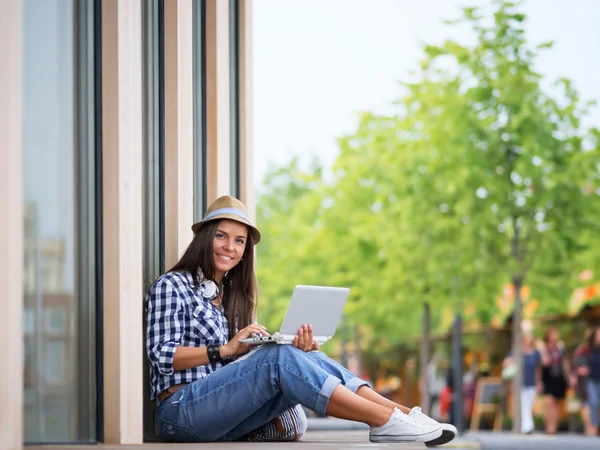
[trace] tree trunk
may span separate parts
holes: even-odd
[[[428,377],[428,366],[430,358],[430,307],[428,303],[423,303],[423,319],[421,343],[420,362],[420,386],[421,400],[420,404],[425,414],[430,415],[431,411],[430,410],[431,405],[429,403],[430,398],[429,394]]]
[[[521,327],[522,317],[522,310],[521,289],[523,281],[521,277],[513,277],[514,299],[513,322],[512,326],[513,330],[512,343],[512,355],[516,368],[516,372],[512,384],[513,414],[513,432],[517,433],[521,433],[521,393],[523,382],[523,367]]]
[[[463,353],[462,319],[460,314],[456,314],[453,326],[452,339],[452,367],[453,381],[452,404],[454,415],[454,424],[457,429],[458,433],[462,434],[464,427],[464,406],[463,371],[464,362]]]

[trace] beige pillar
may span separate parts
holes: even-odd
[[[3,317],[0,329],[0,341],[3,345],[5,363],[0,375],[0,450],[13,450],[22,448],[23,436],[23,339],[22,331],[23,299],[23,219],[22,158],[22,104],[23,24],[22,0],[0,0],[0,92],[0,216],[0,284],[2,291],[0,302]]]
[[[255,222],[255,208],[253,166],[253,128],[252,61],[253,42],[252,37],[252,0],[239,0],[239,36],[240,40],[239,45],[240,115],[240,189],[241,199],[246,205],[252,222]]]
[[[207,180],[207,199],[210,204],[218,196],[230,193],[230,88],[229,39],[229,0],[211,0],[206,2],[206,104],[207,162],[206,172]]]
[[[190,242],[193,235],[191,228],[193,221],[193,178],[194,174],[193,141],[193,9],[192,0],[167,0],[164,9],[165,71],[165,264],[167,269],[174,265]]]
[[[141,0],[102,0],[102,58],[103,228],[104,277],[103,281],[104,333],[104,436],[105,443],[138,444],[143,441],[143,427],[142,366],[143,362],[142,304],[143,298],[142,275],[142,47]]]

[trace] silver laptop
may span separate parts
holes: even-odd
[[[313,331],[313,340],[321,344],[325,343],[332,338],[341,319],[345,304],[350,292],[348,288],[309,286],[298,285],[295,289],[282,324],[280,330],[270,336],[258,336],[241,339],[240,342],[248,344],[263,344],[268,343],[291,344],[299,329],[304,324],[311,324]]]

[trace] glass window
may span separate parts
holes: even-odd
[[[95,440],[95,374],[96,360],[94,335],[95,329],[95,261],[94,142],[93,0],[24,0],[23,141],[24,245],[25,276],[24,281],[24,442],[67,442]]]
[[[44,349],[45,365],[43,373],[44,382],[47,386],[52,385],[67,386],[66,356],[67,348],[66,349],[67,344],[65,340],[51,340],[44,343]]]
[[[30,308],[25,308],[23,312],[23,331],[24,335],[29,335],[34,333],[35,329],[35,311]]]
[[[164,29],[164,0],[150,0],[142,3],[143,7],[143,65],[144,160],[143,184],[144,194],[144,249],[143,260],[145,289],[149,288],[154,281],[164,270],[165,227],[164,220],[165,215],[164,194]],[[150,400],[149,373],[148,365],[145,363],[143,376],[144,390],[144,439],[154,440],[154,431],[153,414],[154,406]]]
[[[207,206],[206,165],[207,146],[206,137],[206,38],[205,15],[206,7],[205,0],[198,0],[193,2],[193,88],[194,104],[193,108],[194,122],[194,221],[200,221]]]
[[[240,109],[239,95],[240,97],[239,80],[239,9],[238,0],[229,0],[229,34],[230,56],[230,178],[231,182],[230,191],[232,195],[238,198],[240,197]]]
[[[67,333],[67,309],[60,307],[48,307],[44,309],[44,332],[48,335],[63,335]]]
[[[154,0],[143,3],[143,26],[144,30],[143,49],[144,68],[143,72],[144,132],[144,165],[145,169],[143,173],[144,193],[145,236],[144,255],[144,282],[146,289],[164,270],[164,144],[164,6],[164,0]]]

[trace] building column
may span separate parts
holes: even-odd
[[[206,2],[206,116],[207,160],[206,174],[207,180],[207,200],[209,204],[219,196],[230,193],[230,69],[229,56],[230,52],[229,39],[229,0],[211,0]]]
[[[140,444],[143,440],[143,397],[142,393],[143,359],[142,303],[143,299],[142,274],[142,122],[142,21],[141,0],[102,0],[102,92],[103,256],[104,386],[104,442],[119,444]]]
[[[0,0],[0,76],[0,213],[3,217],[0,221],[0,284],[2,291],[0,298],[0,307],[3,313],[3,319],[0,328],[0,340],[3,344],[5,364],[0,374],[0,450],[14,450],[22,448],[23,436],[23,332],[22,328],[23,306],[23,223],[22,136],[23,32],[23,0]]]
[[[171,0],[164,3],[165,89],[165,266],[167,270],[174,265],[191,241],[194,207],[193,201],[194,171],[193,88],[193,7],[192,0]]]
[[[253,98],[252,73],[253,69],[252,60],[253,43],[252,36],[252,0],[239,0],[239,49],[240,117],[240,195],[248,210],[251,221],[255,224],[255,208],[253,166]]]

